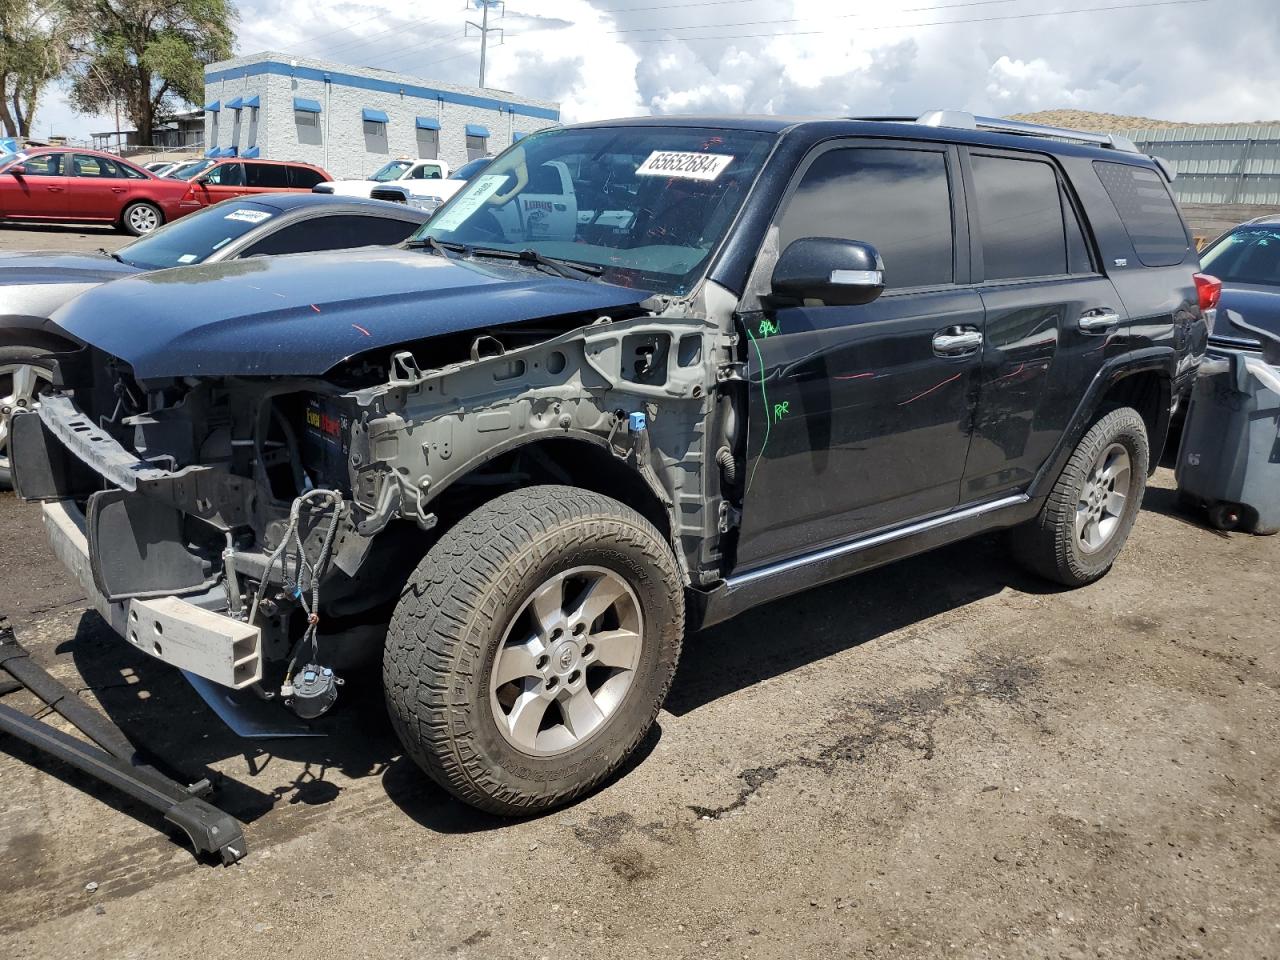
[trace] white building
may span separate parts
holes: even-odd
[[[499,91],[442,83],[385,71],[265,52],[206,66],[205,141],[209,155],[251,157],[308,162],[321,166],[335,178],[366,177],[389,159],[402,156],[444,159],[454,168],[474,157],[497,153],[530,132],[559,124],[559,105]]]

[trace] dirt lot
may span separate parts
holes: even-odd
[[[1172,474],[1159,471],[1130,546],[1108,578],[1080,592],[1055,592],[1009,565],[996,538],[979,539],[779,603],[691,639],[667,708],[637,761],[621,777],[574,807],[528,822],[481,817],[449,799],[399,755],[371,677],[352,676],[324,739],[249,743],[235,739],[169,668],[135,654],[107,630],[44,546],[37,510],[0,496],[0,602],[40,661],[118,721],[142,747],[196,776],[209,769],[225,774],[224,804],[248,824],[249,860],[230,869],[199,864],[144,811],[5,740],[0,760],[0,957],[506,957],[1280,957],[1280,741],[1280,658],[1274,618],[1280,539],[1215,534],[1173,509]],[[17,694],[6,700],[35,711],[33,699]]]

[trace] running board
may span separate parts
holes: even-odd
[[[924,520],[879,531],[731,577],[718,589],[705,594],[697,625],[702,628],[726,620],[752,607],[790,595],[990,530],[1012,526],[1034,517],[1039,505],[1025,494],[1017,494],[953,511]]]
[[[216,855],[228,866],[243,858],[247,852],[241,823],[202,798],[213,790],[207,779],[186,787],[140,762],[135,748],[114,724],[80,700],[78,696],[37,665],[17,640],[6,618],[0,613],[0,669],[14,678],[15,684],[0,680],[0,691],[9,692],[25,687],[95,743],[85,742],[9,706],[0,703],[0,731],[21,740],[42,753],[66,763],[163,814],[166,820],[184,831],[197,852]]]

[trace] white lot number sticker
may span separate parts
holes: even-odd
[[[179,257],[177,262],[180,264],[189,264],[195,262],[199,257],[195,254],[184,254]]]
[[[272,214],[267,211],[263,211],[247,209],[238,209],[227,214],[224,219],[230,221],[238,221],[253,224],[258,224],[270,218]]]
[[[735,158],[731,155],[668,151],[654,151],[641,165],[636,172],[639,176],[656,176],[703,181],[715,181]]]
[[[509,178],[507,174],[480,175],[463,196],[459,197],[453,205],[441,216],[431,219],[431,227],[443,230],[454,230],[459,226],[501,187]]]

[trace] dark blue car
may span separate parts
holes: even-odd
[[[1204,272],[1221,279],[1223,285],[1216,322],[1210,338],[1210,345],[1222,349],[1258,349],[1257,339],[1231,325],[1231,315],[1236,314],[1247,322],[1267,330],[1280,332],[1280,216],[1269,216],[1246,223],[1231,230],[1216,240],[1203,252],[1201,260]]]

